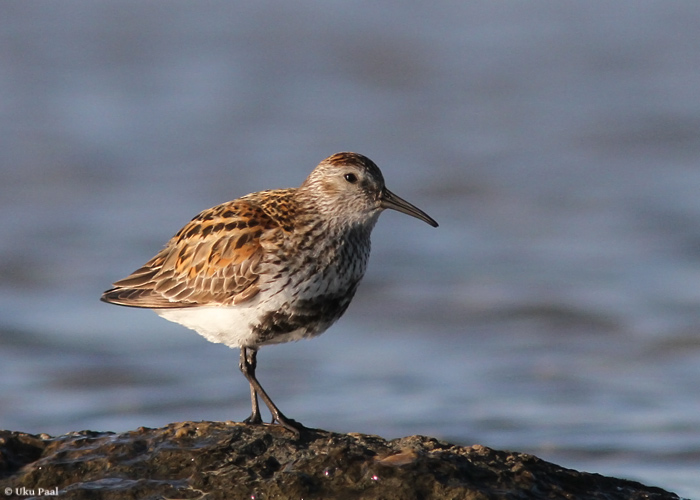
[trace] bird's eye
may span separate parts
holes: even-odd
[[[357,178],[355,174],[351,173],[346,173],[344,176],[345,180],[350,183],[354,183],[357,182]]]

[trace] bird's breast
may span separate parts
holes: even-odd
[[[275,258],[270,264],[261,287],[261,310],[265,310],[254,327],[260,345],[296,340],[320,334],[341,317],[349,305],[365,272],[370,251],[369,238],[349,238],[335,239],[326,237],[322,243],[311,248],[299,247],[292,259]]]
[[[262,288],[268,288],[273,293],[279,293],[293,300],[297,299],[310,300],[317,296],[341,294],[355,286],[363,277],[367,266],[370,250],[369,233],[353,230],[337,233],[320,224],[310,226],[305,232],[299,231],[291,235],[283,235],[273,243],[275,248],[268,248],[267,257],[262,275],[264,284]]]

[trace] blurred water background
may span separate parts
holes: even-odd
[[[15,0],[0,4],[0,428],[57,434],[84,429],[121,431],[185,420],[240,420],[249,413],[248,387],[236,366],[239,354],[147,312],[99,303],[99,293],[149,259],[186,221],[201,210],[258,189],[297,186],[321,159],[343,149],[364,153],[381,165],[390,189],[427,211],[442,224],[438,230],[398,213],[384,213],[376,227],[369,271],[347,315],[315,341],[264,349],[259,357],[259,378],[284,412],[309,426],[394,437],[423,433],[452,441],[532,453],[565,466],[633,479],[700,497],[700,2],[638,0],[614,2],[367,2],[86,1],[32,2]]]

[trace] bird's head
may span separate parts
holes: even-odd
[[[349,152],[343,152],[332,155],[321,162],[312,172],[299,189],[299,193],[315,205],[318,210],[333,218],[346,220],[351,223],[361,223],[374,222],[383,209],[392,209],[420,219],[434,227],[438,226],[437,222],[421,210],[393,193],[386,188],[382,172],[373,161],[362,155]]]

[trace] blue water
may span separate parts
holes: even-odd
[[[258,189],[297,186],[320,159],[342,149],[366,153],[382,167],[390,189],[424,209],[442,224],[438,230],[395,212],[383,214],[376,228],[369,271],[347,315],[319,340],[263,349],[259,357],[259,378],[285,413],[309,426],[394,437],[424,433],[457,442],[528,452],[569,467],[634,479],[700,499],[700,66],[700,3],[639,0],[611,3],[511,2],[350,3],[334,2],[98,2],[72,0],[61,2],[3,2],[0,15],[0,428],[57,434],[83,429],[120,431],[184,420],[239,420],[249,414],[248,386],[237,370],[237,353],[147,312],[100,304],[99,293],[149,259],[173,233],[200,210]]]

